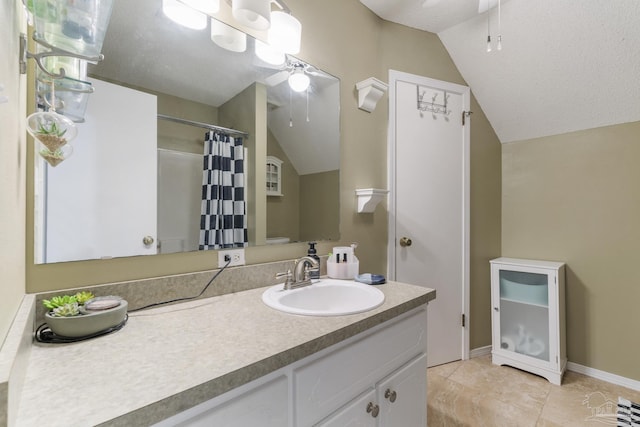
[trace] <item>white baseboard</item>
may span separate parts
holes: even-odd
[[[640,391],[640,381],[635,380],[625,377],[582,365],[572,362],[567,362],[566,369],[578,373],[610,383],[628,388],[633,390]],[[480,357],[491,354],[492,346],[491,345],[472,349],[469,354],[470,358]]]
[[[585,366],[572,362],[567,362],[567,369],[574,372],[578,373],[604,381],[632,389],[640,392],[640,381],[635,380],[614,374],[608,372]]]
[[[475,358],[480,357],[491,354],[492,347],[493,346],[490,345],[486,346],[473,349],[470,351],[469,356],[471,358]]]

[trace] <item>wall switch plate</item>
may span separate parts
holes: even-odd
[[[227,262],[225,259],[225,255],[229,256],[231,260],[228,266],[236,266],[245,265],[245,249],[232,249],[228,250],[218,250],[218,267],[221,268],[225,266]]]

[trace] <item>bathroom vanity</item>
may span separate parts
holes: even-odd
[[[113,334],[75,344],[57,345],[32,344],[15,425],[37,425],[46,418],[48,426],[98,425],[119,426],[155,425],[296,426],[340,426],[355,422],[370,426],[426,425],[426,311],[428,302],[436,297],[434,290],[393,282],[378,286],[385,294],[384,304],[370,311],[353,315],[325,317],[290,315],[267,307],[261,300],[264,287],[133,313],[123,329]]]

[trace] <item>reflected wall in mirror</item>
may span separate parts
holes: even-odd
[[[203,155],[206,124],[237,130],[243,133],[246,207],[249,245],[318,240],[337,240],[339,236],[339,79],[289,55],[279,64],[266,63],[255,54],[256,40],[247,35],[245,52],[236,52],[225,49],[212,42],[210,28],[221,23],[212,19],[206,30],[199,31],[182,28],[163,16],[159,0],[116,1],[103,48],[105,60],[89,67],[89,77],[96,91],[89,98],[84,123],[78,123],[79,132],[72,157],[56,168],[49,167],[41,160],[36,160],[35,219],[35,251],[37,263],[45,263],[198,250],[201,208]],[[311,80],[308,90],[301,92],[292,91],[287,78],[300,67]],[[159,115],[181,118],[194,123],[188,124],[158,119]],[[266,195],[274,179],[278,179],[279,195]],[[267,162],[267,155],[282,162],[275,172]]]

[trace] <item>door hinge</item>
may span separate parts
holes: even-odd
[[[462,125],[464,126],[466,123],[466,118],[470,118],[471,114],[473,114],[473,112],[471,111],[462,111]]]
[[[462,323],[462,327],[465,327],[466,323],[466,317],[464,313],[463,313],[461,317]]]

